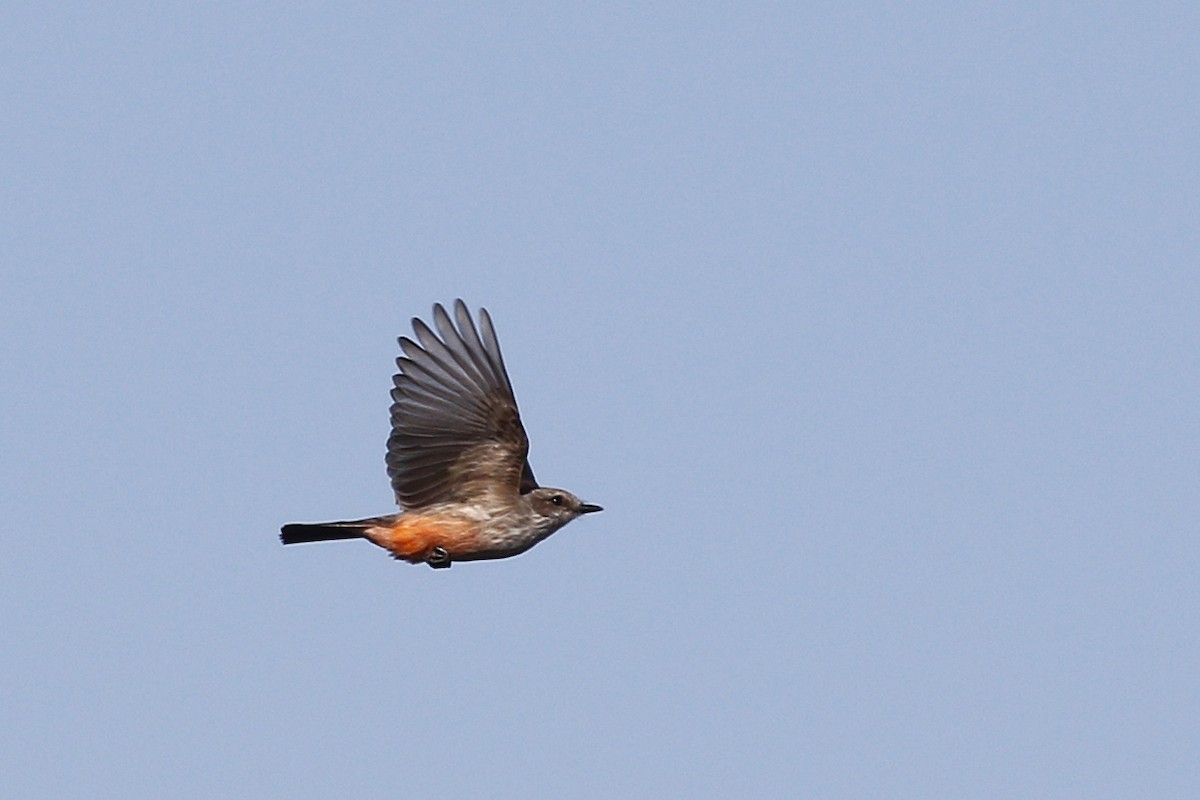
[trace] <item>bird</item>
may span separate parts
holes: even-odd
[[[395,559],[442,569],[459,562],[508,558],[523,553],[578,517],[604,510],[565,490],[538,485],[528,460],[529,444],[490,315],[481,307],[477,328],[466,304],[459,298],[453,305],[454,317],[439,303],[432,307],[433,328],[418,318],[411,320],[415,338],[400,336],[390,407],[391,432],[387,441],[386,468],[400,513],[347,521],[286,524],[279,535],[284,545],[336,540],[365,539],[389,551]]]

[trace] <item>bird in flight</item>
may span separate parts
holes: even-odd
[[[478,330],[463,300],[454,303],[454,320],[441,304],[433,305],[434,330],[420,319],[413,318],[414,339],[399,337],[402,354],[396,361],[399,371],[393,378],[390,436],[387,443],[386,467],[401,513],[350,521],[284,525],[280,538],[284,544],[363,538],[387,550],[397,559],[438,568],[449,568],[454,562],[505,558],[522,553],[581,515],[603,510],[564,490],[538,486],[527,458],[529,445],[490,317],[486,309],[480,309]]]

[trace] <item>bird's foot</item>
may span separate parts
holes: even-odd
[[[447,550],[441,547],[434,547],[425,561],[431,567],[436,569],[452,567],[452,563],[450,555]]]

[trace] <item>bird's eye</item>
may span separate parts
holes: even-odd
[[[550,497],[550,501],[553,505],[558,506],[563,506],[564,499],[562,495],[555,494]]]

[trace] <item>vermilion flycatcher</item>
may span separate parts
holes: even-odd
[[[438,334],[418,318],[412,320],[417,342],[402,336],[390,410],[392,429],[387,445],[386,467],[402,513],[352,521],[284,525],[280,538],[284,544],[363,538],[390,551],[395,558],[443,569],[458,561],[506,558],[522,553],[579,516],[602,509],[560,489],[538,487],[527,459],[528,442],[491,320],[485,308],[480,310],[478,331],[462,299],[454,304],[457,327],[441,304],[434,305],[433,318]]]

